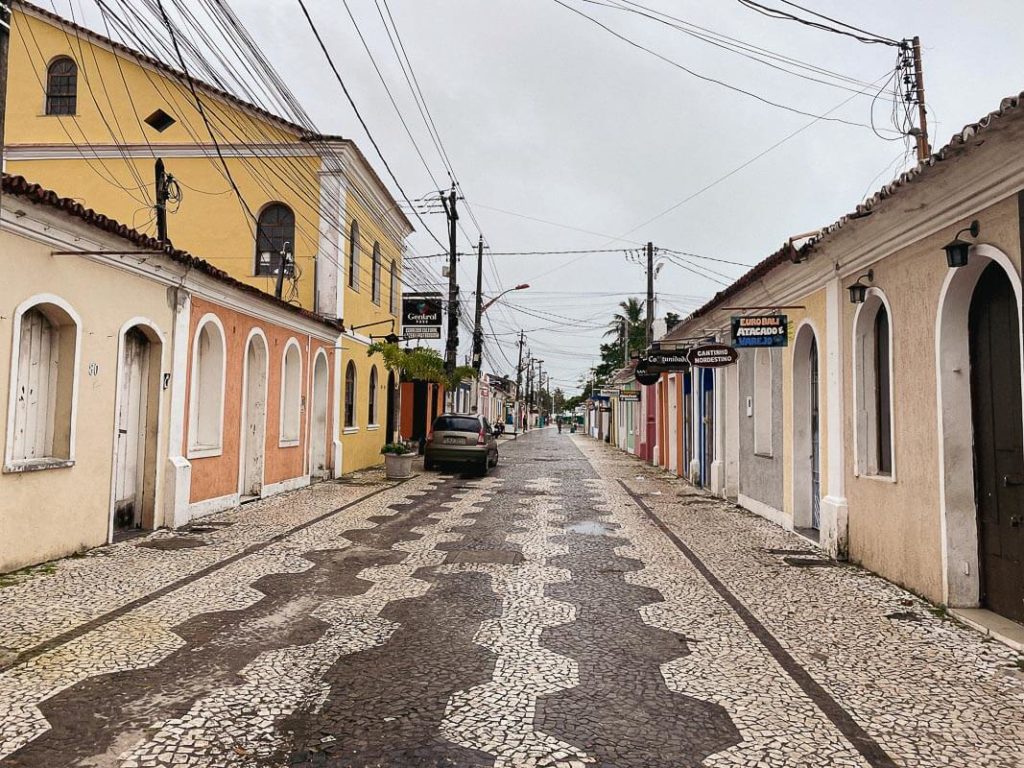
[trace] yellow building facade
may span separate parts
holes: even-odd
[[[335,424],[336,474],[378,463],[397,390],[386,390],[389,378],[381,357],[366,354],[371,337],[400,331],[402,256],[411,225],[356,145],[343,138],[310,134],[307,129],[187,76],[175,69],[31,4],[15,1],[11,35],[6,130],[6,170],[57,191],[142,232],[157,236],[157,158],[163,161],[170,198],[166,205],[167,238],[174,246],[200,256],[237,279],[272,294],[276,290],[278,265],[286,263],[281,298],[341,321],[348,328],[335,380],[339,383]]]

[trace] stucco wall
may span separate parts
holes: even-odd
[[[9,411],[14,310],[35,294],[51,293],[65,300],[81,318],[81,348],[77,372],[79,379],[75,425],[76,446],[74,467],[33,472],[0,474],[0,571],[6,571],[105,543],[108,537],[114,444],[115,400],[121,328],[136,316],[150,319],[164,336],[161,370],[170,371],[170,336],[173,320],[172,304],[165,288],[143,278],[75,256],[52,256],[52,248],[5,231],[0,233],[5,274],[0,293],[0,439],[6,440]],[[163,391],[158,404],[160,433],[157,443],[157,487],[162,481],[164,430],[168,422],[169,392]]]
[[[967,221],[961,221],[872,265],[874,272],[873,285],[882,290],[890,303],[893,344],[893,396],[894,478],[860,477],[855,473],[854,437],[855,421],[852,367],[855,305],[844,304],[843,329],[846,339],[844,361],[847,385],[845,417],[846,441],[846,490],[850,510],[849,535],[850,558],[877,572],[938,602],[943,599],[942,568],[942,540],[939,477],[939,442],[936,420],[935,328],[941,290],[947,271],[942,248]],[[982,222],[982,232],[977,242],[991,244],[1008,255],[1020,273],[1021,258],[1017,200],[1014,196],[973,216]],[[963,403],[969,424],[970,402]]]
[[[264,461],[264,486],[307,475],[310,365],[311,356],[320,348],[325,348],[329,360],[333,359],[330,346],[301,333],[199,298],[193,298],[190,322],[189,361],[187,384],[187,408],[191,407],[191,388],[193,341],[198,323],[209,313],[216,315],[224,326],[226,363],[222,447],[221,455],[189,459],[192,465],[192,481],[190,498],[193,503],[238,493],[239,483],[243,396],[243,378],[246,343],[252,329],[260,329],[266,337],[268,345],[265,448]],[[298,342],[301,352],[302,407],[300,414],[300,430],[299,445],[280,447],[281,364],[286,345],[292,337]],[[188,445],[189,418],[186,414],[184,444]],[[329,398],[328,424],[332,423],[331,403]],[[333,383],[333,365],[328,365],[329,377]]]
[[[747,414],[746,402],[748,397],[754,398],[754,349],[740,351],[738,364],[739,396],[736,406],[739,411],[739,492],[749,498],[753,499],[781,512],[783,505],[784,458],[783,453],[783,360],[785,349],[772,350],[772,419],[771,423],[772,443],[771,457],[754,453],[754,417]]]
[[[282,201],[295,212],[296,235],[293,250],[300,274],[297,297],[303,306],[313,308],[314,263],[319,243],[319,159],[310,148],[306,156],[257,158],[232,157],[231,144],[297,143],[297,136],[277,124],[212,98],[203,99],[210,121],[220,129],[227,165],[252,216],[232,190],[188,89],[161,73],[142,66],[129,57],[116,58],[111,51],[16,9],[10,43],[10,67],[6,139],[7,147],[68,146],[67,156],[53,159],[22,160],[6,157],[6,172],[18,174],[144,232],[156,235],[151,207],[155,163],[150,155],[127,160],[114,150],[107,159],[85,158],[73,144],[148,146],[196,146],[193,157],[179,157],[168,149],[165,168],[182,182],[183,199],[168,215],[168,233],[175,246],[208,260],[242,281],[273,292],[273,277],[255,277],[254,219],[269,202]],[[79,66],[77,114],[73,119],[44,115],[46,66],[59,55],[71,56]],[[162,133],[138,122],[159,108],[178,121]],[[87,83],[103,83],[99,109],[89,94]]]

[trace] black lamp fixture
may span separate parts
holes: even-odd
[[[980,231],[980,225],[978,220],[973,220],[969,227],[963,229],[956,233],[954,240],[944,246],[948,267],[953,268],[965,267],[968,263],[969,251],[972,244],[959,238],[965,232],[969,232],[972,238],[977,238]]]
[[[873,282],[873,269],[869,269],[867,273],[859,277],[855,283],[848,287],[851,303],[857,304],[864,303],[866,299],[866,295],[868,287],[863,281]]]

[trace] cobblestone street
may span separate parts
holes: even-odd
[[[1024,662],[1017,654],[954,622],[932,606],[859,568],[824,560],[808,542],[722,501],[711,499],[598,442],[548,429],[502,444],[500,465],[485,478],[425,472],[404,483],[322,484],[206,519],[187,531],[154,533],[5,580],[0,588],[0,766],[96,766],[614,766],[648,768],[691,766],[870,766],[1019,768],[1024,765]]]

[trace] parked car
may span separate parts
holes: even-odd
[[[483,474],[498,463],[498,448],[493,429],[486,419],[477,415],[455,414],[442,414],[434,420],[424,448],[424,469],[430,470],[444,464],[457,464],[468,465]]]

